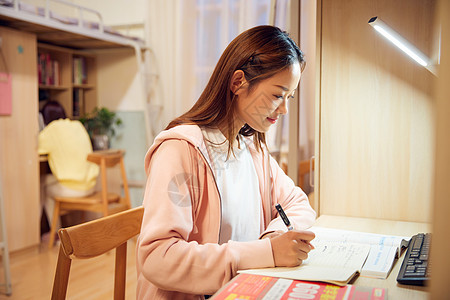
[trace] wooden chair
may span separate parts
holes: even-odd
[[[61,214],[71,210],[75,210],[99,212],[102,216],[106,216],[131,208],[128,184],[126,174],[123,157],[124,155],[124,150],[108,150],[104,151],[98,151],[90,153],[87,158],[88,161],[98,164],[100,166],[101,190],[90,195],[79,197],[54,197],[55,203],[49,239],[49,248],[53,247],[58,220]],[[124,198],[120,194],[108,192],[107,183],[107,168],[115,167],[115,166],[119,165],[121,170],[121,176],[124,192]]]
[[[315,167],[314,159],[310,160],[303,160],[299,162],[298,177],[299,185],[303,190],[305,187],[305,176],[311,172],[314,171]]]
[[[299,162],[298,175],[298,186],[304,191],[306,190],[305,177],[305,176],[315,170],[315,161],[313,157],[311,160],[303,160]],[[318,206],[314,198],[314,191],[310,191],[308,195],[309,202],[313,209],[317,210]],[[287,164],[282,162],[281,167],[286,174],[287,174]],[[312,174],[309,175],[312,176]]]
[[[142,206],[140,207],[124,211],[119,213],[67,228],[59,229],[58,234],[61,240],[54,280],[52,295],[52,300],[66,299],[67,289],[72,258],[86,259],[95,257],[105,253],[115,248],[116,250],[115,265],[114,299],[125,299],[127,241],[138,234],[139,234],[144,210]]]
[[[299,162],[298,175],[298,186],[304,190],[306,186],[305,183],[305,176],[311,172],[314,171],[315,167],[314,158],[310,161],[311,160],[303,160]],[[286,163],[281,163],[281,167],[286,174],[288,169]]]

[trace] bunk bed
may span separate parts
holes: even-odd
[[[147,144],[151,138],[151,131],[149,118],[147,110],[148,92],[147,78],[155,75],[149,71],[148,53],[152,50],[146,46],[143,39],[128,35],[115,28],[122,28],[128,25],[113,27],[104,25],[102,16],[98,11],[63,0],[47,0],[33,1],[32,3],[43,3],[42,7],[31,3],[31,1],[21,0],[0,0],[0,26],[7,27],[35,34],[38,42],[81,51],[92,51],[103,49],[122,48],[126,47],[134,49],[144,97],[142,99],[145,109],[145,121]],[[132,26],[144,28],[143,24],[129,24]]]
[[[94,10],[61,0],[45,0],[45,6],[38,6],[19,0],[0,0],[0,26],[5,26],[28,32],[34,33],[39,41],[59,46],[67,47],[75,49],[98,49],[122,47],[133,47],[142,50],[145,46],[144,40],[134,37],[125,35],[112,27],[104,25],[101,14]],[[76,11],[76,17],[66,16],[62,13],[54,10],[63,7],[62,11]]]

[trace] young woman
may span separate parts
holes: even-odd
[[[166,129],[157,136],[145,159],[145,166],[148,176],[143,204],[145,209],[141,232],[137,247],[137,264],[138,274],[137,299],[200,299],[215,292],[242,269],[281,266],[296,266],[306,259],[312,247],[309,243],[314,237],[313,233],[305,230],[315,221],[315,214],[304,192],[287,177],[269,154],[265,142],[265,133],[277,120],[279,116],[287,113],[287,106],[299,83],[301,72],[305,64],[302,52],[286,33],[273,26],[258,26],[242,33],[231,42],[222,55],[202,95],[189,111],[171,122]],[[283,207],[295,229],[289,232],[274,207],[279,203]]]

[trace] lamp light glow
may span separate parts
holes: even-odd
[[[402,36],[392,29],[378,17],[372,17],[368,23],[379,33],[413,59],[418,63],[431,71],[429,68],[430,63],[430,59],[414,46],[405,39]]]

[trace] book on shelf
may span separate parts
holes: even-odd
[[[230,299],[283,299],[287,299],[294,300],[298,299],[327,300],[387,300],[387,290],[384,288],[370,287],[351,285],[339,286],[321,282],[314,282],[286,279],[267,276],[246,274],[240,274],[218,291],[212,298],[213,300]]]
[[[73,60],[73,83],[77,85],[86,84],[87,82],[87,73],[86,62],[84,57],[74,57]]]
[[[59,86],[60,84],[60,76],[59,65],[58,61],[54,60],[52,62],[52,84],[56,86]]]
[[[84,98],[83,90],[78,88],[74,88],[73,91],[73,98],[72,103],[73,105],[72,110],[73,108],[72,115],[75,117],[80,117],[83,111],[83,96]]]
[[[53,59],[49,53],[38,53],[38,76],[39,84],[43,85],[56,86],[60,85],[60,73],[59,62]]]
[[[408,237],[375,234],[352,231],[332,229],[319,227],[312,227],[310,230],[316,234],[316,238],[310,242],[314,245],[315,249],[308,253],[308,257],[300,266],[294,267],[284,267],[253,269],[239,271],[239,273],[244,273],[276,277],[299,280],[327,282],[343,286],[350,282],[359,275],[383,279],[387,278],[396,260],[400,255],[403,247],[406,247],[407,243]]]

